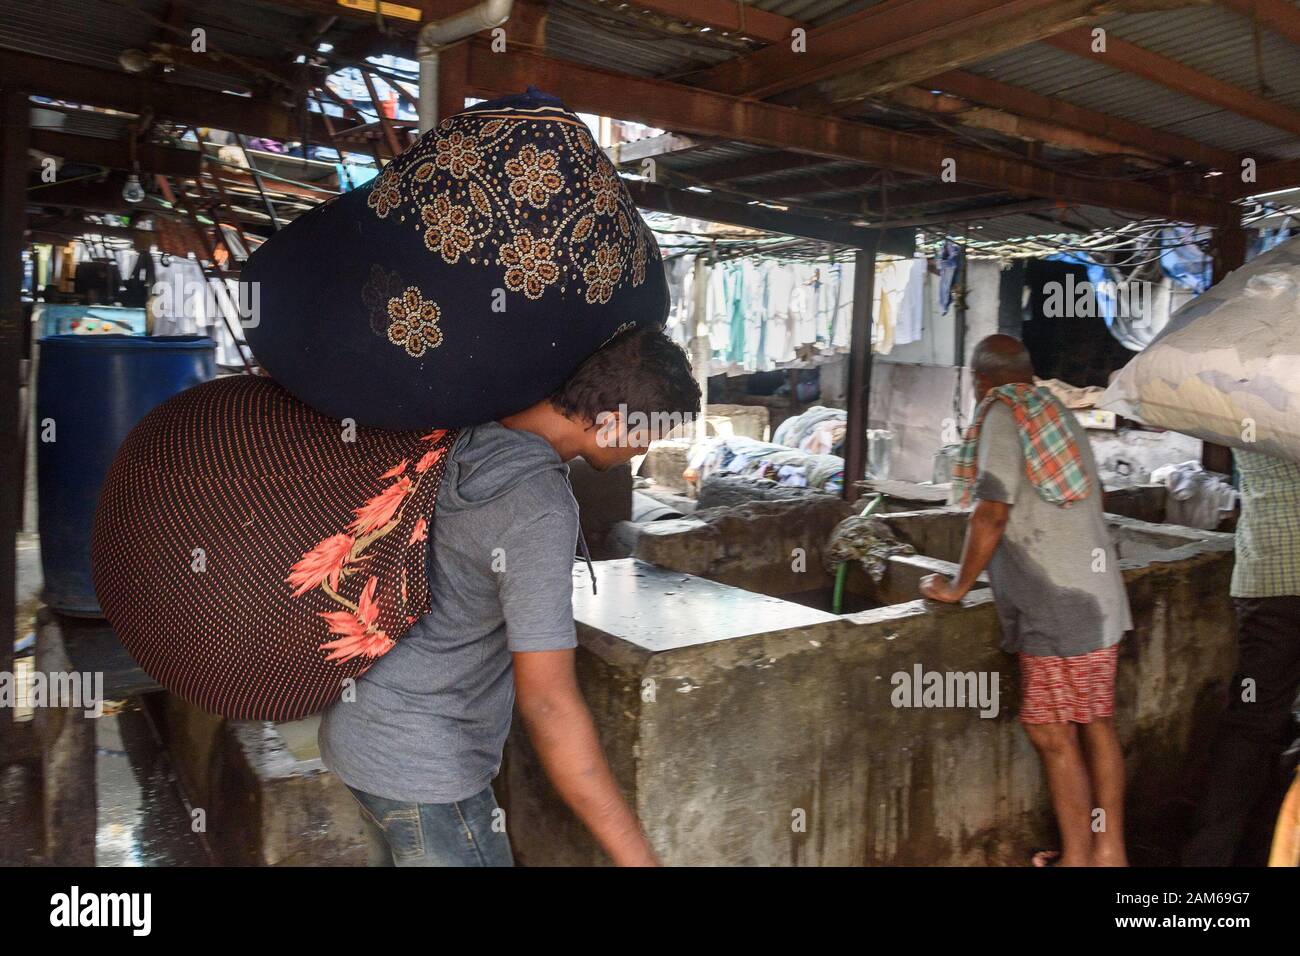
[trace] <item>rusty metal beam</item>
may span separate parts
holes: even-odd
[[[1092,0],[1063,0],[1023,12],[1018,16],[979,26],[952,37],[824,80],[799,95],[798,103],[812,107],[823,104],[836,109],[899,87],[920,82],[931,76],[1022,47],[1036,41],[1046,41],[1066,31],[1087,32],[1086,26],[1114,13],[1208,3],[1210,0],[1119,0],[1109,3]]]
[[[1257,22],[1262,26],[1282,36],[1292,43],[1300,45],[1300,10],[1284,0],[1218,0],[1221,4],[1238,13]]]
[[[1006,110],[982,106],[951,94],[914,87],[903,87],[883,94],[887,100],[912,110],[932,115],[959,125],[998,133],[1015,139],[1041,143],[1059,148],[1099,154],[1121,155],[1145,162],[1146,167],[1164,164],[1164,158],[1143,150],[1136,144],[1099,136],[1092,133],[1075,130],[1053,123],[1029,118]]]
[[[1195,194],[1173,195],[1138,183],[1101,181],[1071,175],[963,145],[759,101],[743,99],[661,80],[631,76],[519,51],[494,54],[480,43],[470,48],[469,85],[481,95],[500,95],[533,83],[561,97],[572,108],[701,135],[717,136],[783,149],[793,149],[833,159],[842,159],[938,178],[949,159],[955,164],[957,179],[964,184],[980,184],[996,189],[1203,224],[1233,221],[1238,214],[1232,205]]]
[[[1231,186],[1231,193],[1236,196],[1248,196],[1288,189],[1300,188],[1300,159],[1292,159],[1258,167],[1255,183],[1242,183],[1239,177],[1223,177]]]
[[[983,76],[958,70],[943,73],[926,79],[926,86],[1027,118],[1056,124],[1066,128],[1132,145],[1139,150],[1215,169],[1230,169],[1239,167],[1240,157],[1233,152],[1206,145],[1189,138],[1129,121],[1119,117],[1075,105],[1058,97],[1049,96]]]
[[[1093,52],[1092,37],[1089,30],[1074,30],[1049,38],[1045,42],[1059,49],[1133,75],[1234,113],[1300,136],[1300,112],[1236,86],[1219,80],[1178,61],[1123,40],[1111,33],[1105,37],[1105,52]]]
[[[763,10],[742,0],[636,0],[630,5],[635,9],[649,10],[686,23],[691,23],[718,31],[775,43],[790,40],[792,29],[801,26],[799,21]]]
[[[914,246],[914,233],[891,233],[839,223],[819,217],[778,210],[760,205],[727,200],[691,190],[675,189],[639,180],[626,180],[633,199],[639,207],[692,218],[696,218],[779,234],[795,236],[853,248],[875,247],[878,243],[884,251],[911,256]]]
[[[60,157],[69,162],[100,165],[119,170],[133,170],[130,148],[128,142],[43,129],[32,129],[30,137],[31,148]],[[151,143],[142,143],[137,146],[136,157],[143,172],[192,178],[199,175],[202,165],[200,151],[165,146]]]
[[[890,37],[904,36],[909,28],[915,37],[934,38],[921,32],[922,19],[904,19],[910,8],[900,0],[887,1],[809,32],[809,52],[795,55],[790,49],[789,32],[800,23],[790,19],[771,40],[773,46],[694,75],[691,84],[729,93],[758,91],[760,97],[779,85],[767,71],[802,68],[811,63],[835,64],[811,73],[805,71],[801,78],[829,73],[846,63],[833,57],[846,53],[865,64],[889,58],[897,49],[888,46]],[[1044,128],[1023,126],[1009,135],[1050,134],[1053,128],[1120,144],[1130,144],[1137,151],[1214,168],[1237,167],[1239,156],[1183,137],[969,73],[949,69],[925,79],[925,88],[937,88],[1023,118],[1050,125]],[[937,29],[944,30],[946,19],[963,11],[978,18],[1014,13],[1019,9],[1009,4],[991,5],[986,1],[976,5],[922,4],[918,17],[939,17]],[[1272,9],[1268,24],[1279,31],[1285,23],[1300,21],[1300,13],[1279,0],[1257,0]],[[1031,37],[1044,30],[1068,29],[1069,21],[1023,22],[1021,37]],[[962,36],[958,30],[959,44],[978,59],[992,52],[981,37]],[[1158,8],[1179,3],[1156,2],[1124,4],[1126,8]],[[1014,39],[1005,25],[998,30],[998,43],[1012,43]],[[838,107],[837,112],[857,107],[856,97]],[[819,97],[810,93],[803,104],[816,108]],[[1002,124],[987,116],[989,128],[1001,130]],[[895,32],[870,32],[873,26],[887,26]],[[1231,5],[1248,5],[1256,0],[1229,0]],[[877,68],[882,75],[892,68],[884,62]],[[1111,12],[1110,6],[1095,5],[1096,11]],[[890,89],[903,90],[892,82],[883,84]],[[859,41],[856,49],[849,38]]]
[[[1034,199],[1020,202],[935,213],[930,215],[884,219],[870,224],[874,228],[898,228],[972,221],[1063,208],[1063,204],[1050,200]]]
[[[921,50],[930,54],[955,39],[967,38],[977,30],[984,38],[991,32],[1006,49],[1025,43],[1044,34],[1095,19],[1096,0],[945,0],[944,4],[925,0],[887,0],[817,27],[807,27],[806,46],[798,51],[788,37],[750,55],[729,60],[691,77],[691,83],[721,92],[763,98],[863,68]],[[1008,22],[1033,14],[1033,27],[1008,27]],[[985,56],[999,51],[985,48]]]
[[[152,110],[156,118],[172,120],[185,125],[200,125],[284,141],[298,141],[305,134],[310,142],[328,146],[328,137],[319,114],[307,113],[305,125],[299,113],[281,102],[227,94],[13,51],[0,49],[0,73],[6,85],[30,93],[139,114]]]

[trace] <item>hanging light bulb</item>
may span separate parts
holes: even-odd
[[[129,143],[129,151],[132,167],[132,171],[128,176],[122,191],[122,197],[126,202],[134,204],[145,201],[146,194],[139,177],[140,169],[137,150],[137,131],[133,126],[130,130]]]
[[[146,193],[140,181],[138,174],[133,173],[128,176],[122,192],[122,198],[129,203],[141,203],[146,197]]]

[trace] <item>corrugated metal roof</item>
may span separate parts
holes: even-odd
[[[816,26],[838,19],[877,4],[883,0],[747,0],[750,6]]]
[[[967,66],[970,71],[1214,146],[1267,158],[1300,156],[1300,137],[1043,43],[1038,43]],[[552,0],[547,31],[548,55],[636,75],[676,78],[743,53],[755,45],[739,38],[701,30],[637,8],[592,0]],[[1267,83],[1265,96],[1300,111],[1300,54],[1295,46],[1268,30],[1261,31],[1258,48],[1250,20],[1218,5],[1110,17],[1101,24],[1116,36],[1244,89],[1259,91]],[[6,0],[4,17],[0,19],[0,46],[116,70],[118,53],[129,47],[146,48],[151,40],[168,38],[156,23],[111,0]],[[190,6],[188,16],[208,25],[210,45],[236,55],[286,64],[313,16],[251,0],[226,0]],[[876,5],[882,0],[737,0],[815,27]],[[742,144],[721,142],[661,159],[667,168],[683,171],[757,155],[769,150]],[[933,129],[924,114],[873,103],[868,121],[899,129]],[[207,88],[240,88],[228,75],[181,64],[172,78]],[[1018,215],[987,221],[989,233],[1009,237],[1019,228],[1042,228],[1043,217]],[[808,178],[808,170],[770,172],[742,181],[755,189]],[[804,193],[804,201],[850,200],[861,193],[836,186],[822,193]],[[964,128],[961,137],[1004,148],[1014,144],[997,134]],[[1039,156],[1049,162],[1067,163],[1086,154],[1047,148]],[[164,16],[165,0],[135,0],[150,15]],[[868,166],[842,162],[816,167],[819,175]],[[341,19],[335,29],[343,35],[368,25]],[[955,211],[970,205],[969,201],[947,207]]]
[[[1262,80],[1269,89],[1269,98],[1300,110],[1300,52],[1284,38],[1266,28],[1259,31],[1259,56],[1255,50],[1255,32],[1249,19],[1221,6],[1211,5],[1163,13],[1128,14],[1103,21],[1102,25],[1119,37],[1153,52],[1181,62],[1207,75],[1247,90],[1260,92]]]
[[[1253,150],[1273,152],[1295,141],[1295,137],[1272,126],[1240,116],[1146,80],[1043,44],[1034,45],[968,66],[965,70],[1157,129],[1162,129],[1223,149],[1245,152]]]
[[[101,0],[6,0],[0,22],[0,46],[28,53],[118,70],[118,55],[123,49],[146,45],[158,30],[146,19],[128,14],[121,5]],[[164,4],[155,0],[140,0],[140,7],[160,16]]]
[[[641,76],[663,77],[716,64],[735,56],[736,44],[723,38],[695,32],[674,33],[656,28],[653,23],[634,13],[580,0],[553,0],[549,10],[546,33],[546,53],[551,56]]]
[[[1158,129],[1166,130],[1219,148],[1248,153],[1254,151],[1280,157],[1296,155],[1296,136],[1090,59],[1085,59],[1043,43],[1036,43],[966,66],[966,70]],[[1258,64],[1251,21],[1219,6],[1211,6],[1111,17],[1098,24],[1121,39],[1180,62],[1224,82],[1258,93],[1260,68],[1270,87],[1268,98],[1300,111],[1300,50],[1271,31],[1261,31]]]

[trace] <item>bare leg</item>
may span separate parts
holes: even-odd
[[[1023,725],[1043,764],[1062,842],[1059,866],[1090,866],[1092,857],[1090,817],[1092,804],[1091,786],[1076,726],[1069,723]]]
[[[1104,828],[1094,833],[1092,843],[1092,866],[1128,866],[1124,838],[1124,799],[1125,777],[1122,750],[1116,731],[1113,718],[1104,718],[1080,726],[1080,735],[1098,808],[1104,811]]]

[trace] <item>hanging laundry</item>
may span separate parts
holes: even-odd
[[[955,285],[957,276],[962,266],[963,254],[961,247],[949,240],[945,240],[941,248],[939,267],[940,280],[939,301],[942,314],[946,314],[953,301],[953,289]]]

